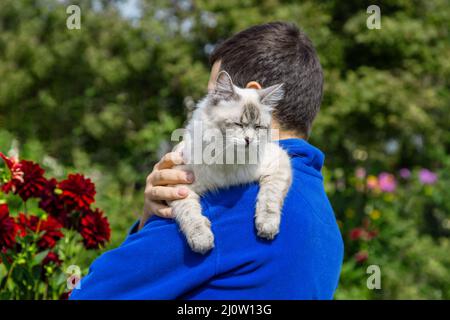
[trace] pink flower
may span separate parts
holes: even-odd
[[[406,168],[403,168],[399,170],[399,174],[401,178],[405,179],[409,179],[411,175],[411,171],[410,170]]]
[[[357,253],[356,253],[354,257],[357,263],[363,263],[367,260],[369,255],[367,251],[361,251]]]
[[[421,169],[419,172],[419,180],[420,180],[422,184],[427,184],[431,185],[435,183],[437,180],[437,175],[431,171],[427,169]]]
[[[369,241],[376,237],[378,235],[378,231],[376,230],[370,230],[370,231],[364,228],[360,227],[355,227],[357,228],[352,229],[349,234],[351,240],[353,241],[360,240]]]
[[[364,179],[366,176],[366,170],[364,168],[360,167],[358,167],[355,171],[355,176],[359,179]]]
[[[397,184],[394,176],[391,174],[384,172],[380,173],[380,174],[378,178],[380,190],[384,192],[394,192],[396,188]]]
[[[15,194],[19,194],[22,199],[26,201],[30,198],[39,197],[44,189],[47,180],[43,176],[45,171],[37,164],[31,161],[23,160],[19,161],[13,158],[9,158],[0,152],[0,156],[8,167],[11,173],[11,179],[1,187],[2,191],[6,193],[12,192]]]

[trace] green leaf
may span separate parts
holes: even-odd
[[[6,267],[8,270],[11,266],[11,263],[9,263],[8,258],[3,252],[0,252],[1,263],[3,263]]]
[[[37,254],[33,257],[33,264],[36,265],[40,264],[44,259],[47,255],[50,250],[47,250],[43,251]]]

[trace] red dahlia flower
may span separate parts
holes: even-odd
[[[70,174],[67,179],[60,182],[58,186],[62,191],[61,199],[63,200],[65,204],[72,208],[79,210],[88,210],[90,205],[94,202],[94,197],[96,193],[95,186],[90,179],[86,179],[83,175],[79,174]]]
[[[64,201],[60,195],[55,192],[58,182],[54,178],[48,180],[44,191],[41,196],[41,200],[39,203],[39,207],[49,214],[55,218],[65,227],[69,227],[69,214],[72,209],[65,205]]]
[[[62,300],[68,300],[72,291],[71,289],[69,292],[64,292],[60,295],[59,299]]]
[[[37,164],[31,161],[23,160],[19,162],[15,159],[9,158],[0,152],[0,156],[4,161],[11,172],[11,180],[2,186],[2,190],[6,193],[11,191],[15,194],[19,194],[21,198],[25,201],[32,197],[39,197],[45,188],[46,180],[43,176],[45,171]]]
[[[91,249],[96,249],[105,244],[110,238],[110,228],[108,220],[103,216],[103,212],[99,209],[95,209],[95,211],[91,211],[91,210],[84,212],[81,218],[79,227],[79,231],[83,239],[84,244],[86,248]]]
[[[49,251],[47,255],[42,262],[42,266],[43,264],[44,266],[48,264],[53,263],[58,266],[61,265],[62,261],[59,257],[58,254],[52,251]]]
[[[5,248],[9,248],[13,247],[15,243],[15,239],[18,229],[18,228],[13,218],[9,216],[9,210],[7,204],[0,204],[0,249]]]
[[[21,212],[17,218],[17,223],[19,226],[20,233],[19,233],[22,237],[26,235],[28,231],[36,233],[44,232],[37,244],[41,250],[52,248],[57,244],[55,243],[64,236],[61,231],[62,225],[54,218],[50,216],[45,220],[40,219],[36,216],[28,216],[22,213]]]

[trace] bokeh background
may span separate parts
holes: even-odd
[[[106,250],[119,245],[131,225],[141,213],[145,178],[160,155],[168,150],[171,131],[183,125],[188,110],[205,92],[209,73],[208,56],[216,43],[251,25],[277,20],[296,22],[306,33],[316,46],[325,74],[325,92],[321,111],[315,123],[310,141],[326,153],[324,173],[326,187],[345,241],[345,259],[336,299],[450,299],[450,157],[449,153],[450,141],[450,3],[446,0],[359,1],[355,0],[295,1],[281,0],[152,0],[113,1],[1,0],[0,5],[0,152],[18,150],[21,157],[42,163],[50,176],[63,177],[70,172],[81,172],[96,181],[98,205],[107,215],[112,225],[112,240]],[[81,30],[69,30],[66,26],[68,4],[78,4],[81,9]],[[381,30],[366,28],[367,6],[377,4],[381,10]],[[381,268],[381,290],[368,290],[366,268],[373,264]],[[80,251],[77,261],[85,270],[98,253]]]

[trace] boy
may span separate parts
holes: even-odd
[[[324,153],[304,140],[310,135],[312,123],[320,107],[323,83],[322,69],[312,43],[294,24],[276,22],[251,27],[235,35],[216,47],[211,56],[212,69],[208,89],[214,89],[216,76],[220,70],[226,70],[237,86],[259,89],[280,83],[284,84],[285,96],[274,112],[273,128],[279,130],[280,144],[290,155],[293,172],[293,181],[284,203],[280,232],[272,242],[257,238],[253,223],[255,201],[258,190],[258,184],[239,186],[206,195],[202,198],[203,213],[211,221],[216,245],[207,255],[200,255],[191,251],[174,220],[161,218],[171,218],[171,210],[164,201],[183,198],[187,194],[185,189],[169,186],[175,184],[191,183],[195,177],[186,172],[171,169],[181,156],[170,152],[159,162],[147,179],[144,214],[129,236],[120,247],[105,253],[92,264],[89,274],[82,280],[80,289],[72,291],[71,299],[316,299],[331,299],[337,286],[343,257],[343,242],[330,204],[325,193],[320,171],[324,160]]]

